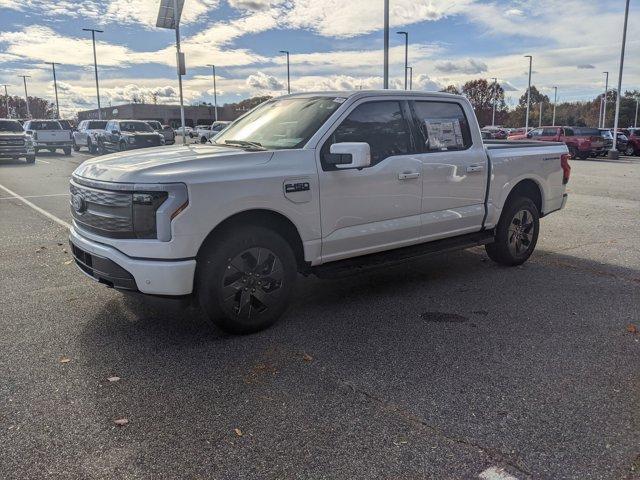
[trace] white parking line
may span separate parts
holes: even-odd
[[[502,468],[496,467],[495,466],[487,469],[481,473],[480,472],[479,478],[483,480],[518,480],[517,478],[509,474]]]
[[[46,164],[50,164],[50,162],[44,160],[38,159],[36,159],[36,162],[44,163]]]
[[[25,198],[16,193],[4,186],[0,184],[0,188],[6,192],[14,198],[20,201],[51,220],[68,229],[70,229],[71,225],[63,220],[50,213],[34,204]]]
[[[63,196],[67,196],[69,195],[68,191],[67,193],[53,194],[34,195],[24,196],[21,198],[37,198],[52,197]],[[0,197],[0,200],[14,199],[17,197],[13,196],[8,196],[4,197]]]

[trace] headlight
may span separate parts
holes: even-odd
[[[133,207],[133,227],[136,238],[156,238],[162,241],[171,241],[171,221],[188,206],[188,196],[186,184],[171,184],[149,185],[140,184],[135,186],[132,199]]]

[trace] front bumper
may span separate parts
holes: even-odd
[[[87,275],[105,285],[119,289],[135,291],[152,295],[182,296],[192,293],[196,263],[194,259],[176,261],[133,258],[126,255],[110,246],[90,240],[83,236],[73,227],[70,231],[70,241],[75,261],[79,268]]]
[[[33,147],[19,146],[2,146],[0,149],[0,158],[9,157],[23,157],[33,155],[36,153]]]

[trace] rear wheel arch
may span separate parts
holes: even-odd
[[[507,196],[502,207],[503,212],[506,210],[510,202],[516,198],[523,197],[531,199],[537,208],[542,218],[543,214],[543,191],[540,185],[535,180],[528,178],[518,182],[511,190]]]
[[[262,209],[253,209],[237,213],[227,218],[216,226],[206,237],[199,248],[196,259],[202,256],[205,251],[219,238],[230,231],[233,231],[234,227],[249,225],[262,227],[273,231],[282,237],[290,246],[294,254],[299,271],[305,271],[308,267],[308,262],[305,261],[303,243],[299,231],[293,222],[283,214],[272,210]]]

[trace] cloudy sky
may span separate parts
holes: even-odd
[[[625,0],[391,0],[391,35],[390,70],[392,89],[403,86],[404,42],[397,30],[408,30],[410,37],[409,63],[414,67],[414,89],[434,90],[449,84],[460,85],[469,79],[498,77],[512,101],[526,89],[528,61],[523,55],[534,55],[533,83],[550,95],[557,84],[560,99],[583,100],[592,98],[604,88],[604,71],[611,71],[610,83],[616,83]],[[382,0],[186,0],[182,21],[182,44],[187,60],[187,74],[184,80],[186,103],[214,100],[210,64],[217,65],[219,103],[230,102],[258,94],[282,95],[287,87],[285,57],[278,50],[291,50],[291,79],[293,91],[382,87]],[[53,99],[51,67],[45,62],[57,62],[61,109],[65,115],[96,106],[90,35],[82,27],[101,28],[97,52],[103,105],[126,103],[135,97],[170,103],[176,102],[175,49],[173,31],[154,28],[160,0],[0,0],[0,83],[8,83],[10,94],[23,94],[21,74],[29,75],[29,93]],[[640,4],[632,1],[623,89],[640,88]]]

